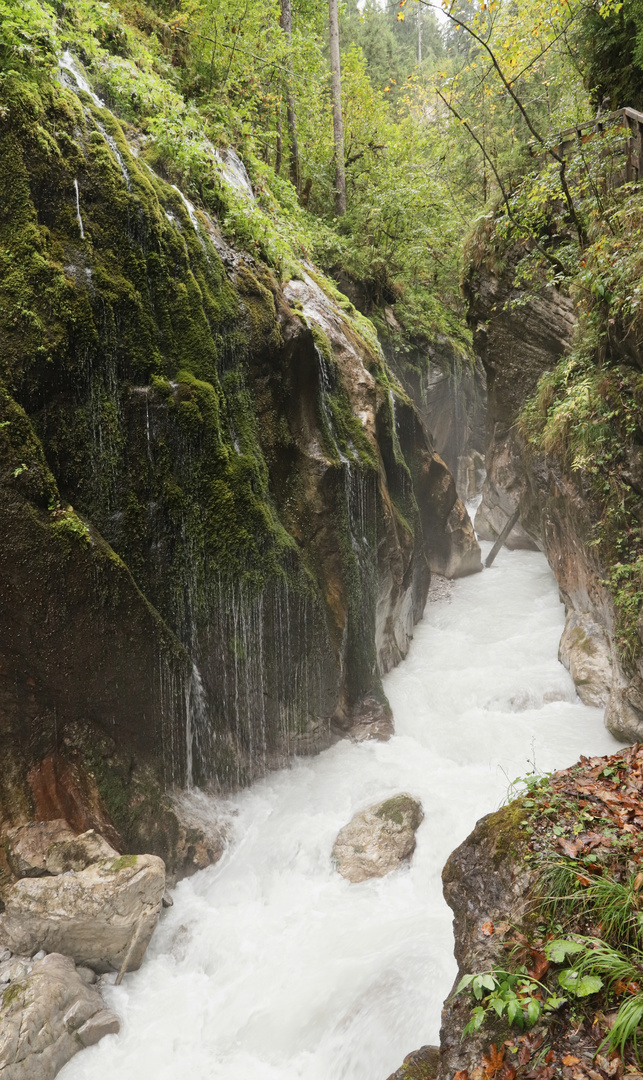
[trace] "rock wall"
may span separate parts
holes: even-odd
[[[507,546],[543,549],[555,574],[568,614],[559,657],[572,673],[580,696],[587,704],[606,705],[606,724],[614,734],[626,740],[636,740],[643,731],[643,684],[640,671],[626,668],[615,642],[616,619],[612,598],[603,583],[605,574],[592,543],[593,529],[601,514],[580,471],[572,471],[554,454],[537,454],[521,434],[516,422],[544,372],[551,370],[572,343],[576,320],[573,301],[555,288],[543,286],[539,293],[528,296],[514,286],[514,271],[520,252],[513,250],[499,268],[494,268],[490,259],[472,267],[466,286],[475,349],[487,372],[488,402],[486,464],[487,474],[475,525],[480,538],[494,540],[519,505],[520,521],[510,535]]]
[[[0,731],[4,758],[0,780],[0,832],[35,817],[64,817],[78,829],[99,828],[118,849],[163,855],[171,873],[197,866],[210,842],[177,819],[166,792],[193,784],[234,787],[299,753],[321,749],[358,720],[363,724],[387,709],[379,676],[404,655],[427,594],[431,563],[452,575],[481,568],[477,544],[452,480],[404,391],[387,367],[371,324],[309,266],[294,268],[284,282],[258,258],[228,247],[214,219],[196,208],[137,156],[141,140],[85,91],[43,76],[38,85],[7,77],[1,127],[0,501],[5,525],[0,538]]]

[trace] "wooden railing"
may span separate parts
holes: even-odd
[[[625,168],[620,182],[625,183],[643,179],[643,114],[631,108],[627,107],[614,112],[605,114],[593,120],[560,132],[557,137],[558,141],[554,148],[562,156],[574,153],[580,144],[586,143],[610,128],[620,125],[627,130],[625,150]]]

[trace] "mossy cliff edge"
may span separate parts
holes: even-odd
[[[643,732],[643,684],[641,674],[640,574],[641,500],[641,352],[635,340],[612,316],[603,299],[590,300],[575,278],[555,287],[542,269],[525,276],[526,248],[511,238],[496,235],[486,221],[475,236],[465,288],[476,353],[486,369],[488,392],[486,461],[487,475],[475,527],[483,539],[495,539],[518,506],[521,518],[509,537],[508,546],[541,548],[556,575],[568,615],[559,655],[571,672],[583,701],[606,709],[606,725],[617,737],[633,741]],[[577,271],[580,277],[594,256],[590,249]],[[599,233],[596,246],[605,245],[605,234]]]
[[[386,708],[379,676],[403,656],[425,600],[432,560],[456,573],[479,568],[477,545],[448,473],[403,391],[388,372],[371,325],[311,267],[300,266],[286,284],[266,264],[227,246],[215,219],[192,205],[134,154],[119,120],[78,87],[42,73],[30,80],[8,72],[3,76],[0,121],[0,417],[2,528],[0,631],[2,774],[0,809],[5,825],[52,814],[115,831],[131,850],[157,851],[175,865],[192,843],[171,812],[164,792],[191,783],[235,787],[294,753],[320,749],[364,714]]]

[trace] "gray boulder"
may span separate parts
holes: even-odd
[[[67,954],[80,964],[99,972],[118,970],[125,964],[125,970],[135,970],[139,967],[157,921],[165,888],[165,868],[162,859],[152,855],[128,855],[100,861],[77,873],[72,871],[53,877],[25,878],[15,883],[5,894],[5,912],[0,918],[0,943],[15,952],[30,955],[39,949]]]
[[[82,1047],[92,1045],[105,1035],[119,1032],[119,1018],[106,1008],[99,992],[85,983],[68,957],[52,953],[32,966],[32,970],[18,981],[11,982],[0,997],[0,1080],[51,1080]]]
[[[581,613],[571,610],[568,615],[559,648],[559,659],[570,672],[577,689],[578,694],[584,704],[599,707],[605,707],[609,699],[613,679],[611,649],[605,630],[589,613]]]
[[[48,872],[47,853],[50,847],[55,843],[75,840],[76,833],[64,818],[49,821],[34,822],[11,829],[6,836],[5,842],[8,861],[11,869],[17,878],[40,876]]]
[[[336,870],[351,882],[356,883],[374,877],[381,877],[396,869],[412,855],[416,844],[415,833],[424,817],[421,805],[416,799],[404,792],[382,802],[369,807],[355,815],[351,821],[340,830],[332,850],[332,857]]]
[[[47,851],[46,862],[48,873],[55,875],[65,873],[71,870],[78,872],[99,861],[111,858],[118,858],[118,852],[98,833],[93,830],[89,830],[71,839],[63,840],[53,843]]]
[[[65,873],[70,870],[80,871],[93,863],[103,859],[117,857],[118,853],[101,835],[93,830],[78,835],[63,818],[50,821],[34,822],[9,830],[6,839],[7,856],[11,868],[16,877],[21,878]]]

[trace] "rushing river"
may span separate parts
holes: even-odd
[[[232,821],[232,843],[220,863],[179,884],[155,934],[142,969],[105,993],[123,1021],[121,1033],[78,1055],[62,1072],[60,1080],[386,1080],[409,1051],[438,1040],[441,1006],[455,975],[450,911],[442,899],[440,873],[446,859],[482,815],[498,807],[506,796],[509,782],[535,768],[545,771],[572,764],[580,754],[613,753],[619,744],[604,730],[601,711],[582,706],[556,652],[565,617],[554,578],[541,554],[502,551],[492,569],[454,584],[451,598],[429,603],[408,657],[384,682],[395,716],[396,735],[387,743],[340,743],[318,757],[299,761],[224,803]],[[403,790],[420,797],[425,811],[412,866],[380,880],[351,885],[331,869],[330,851],[337,832],[359,808]]]

